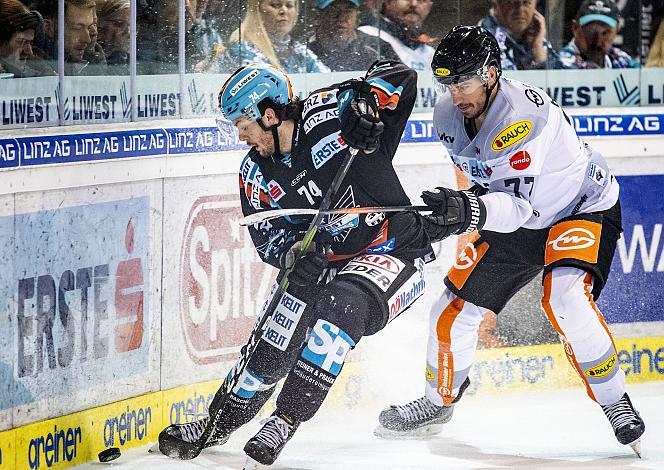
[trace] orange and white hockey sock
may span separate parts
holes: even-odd
[[[610,332],[590,293],[592,289],[592,275],[580,269],[569,267],[553,268],[544,278],[544,294],[542,300],[542,306],[548,318],[561,337],[568,359],[584,382],[590,398],[603,405],[612,404],[618,401],[625,392],[625,374],[620,368],[616,349]]]

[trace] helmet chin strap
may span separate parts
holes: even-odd
[[[275,150],[272,156],[273,161],[275,158],[280,160],[284,157],[280,149],[280,145],[278,133],[278,128],[281,124],[282,120],[280,116],[277,116],[278,122],[269,127],[266,126],[260,118],[257,122],[263,131],[267,132],[271,132],[273,138]]]
[[[486,83],[484,86],[486,91],[486,95],[484,103],[482,110],[472,119],[476,119],[480,116],[487,110],[492,92],[498,84],[498,80],[496,80],[494,84],[490,87]]]

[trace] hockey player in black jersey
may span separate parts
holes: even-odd
[[[420,216],[414,212],[343,214],[324,217],[315,249],[300,257],[289,276],[289,285],[238,381],[221,410],[219,424],[204,446],[223,444],[234,430],[252,419],[271,395],[278,381],[286,378],[277,400],[275,412],[244,448],[248,456],[262,464],[271,465],[300,424],[314,416],[341,371],[347,353],[365,336],[378,332],[410,306],[424,293],[424,264],[434,256]],[[242,163],[239,177],[241,206],[245,215],[269,209],[288,208],[317,208],[351,147],[360,150],[332,200],[332,208],[411,204],[391,163],[416,97],[416,73],[399,62],[379,61],[369,69],[364,79],[353,80],[317,90],[302,101],[293,100],[289,79],[282,71],[272,66],[254,65],[241,68],[230,77],[220,91],[220,106],[224,116],[238,128],[240,138],[252,147]],[[290,216],[251,226],[249,231],[262,260],[282,270],[290,266],[311,218]],[[195,442],[202,434],[210,417],[190,424],[169,426],[159,439]]]

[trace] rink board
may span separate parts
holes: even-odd
[[[276,270],[260,262],[247,233],[234,223],[240,216],[236,169],[241,156],[235,140],[226,140],[211,127],[125,130],[83,134],[7,138],[0,142],[0,166],[17,169],[1,172],[7,183],[0,198],[0,261],[0,430],[0,460],[0,468],[30,468],[30,462],[62,467],[93,459],[106,443],[129,447],[152,441],[163,425],[204,411],[254,323],[259,306],[270,287]],[[626,149],[638,139],[642,157],[616,150],[609,162],[621,182],[625,233],[618,247],[609,282],[598,304],[615,328],[620,361],[630,382],[662,379],[663,332],[664,238],[663,159],[653,152],[662,145],[656,136],[624,138],[630,123],[663,123],[660,114],[627,119],[622,127],[611,121],[611,133],[603,116],[575,117],[577,128],[593,128],[592,135],[610,135],[598,144]],[[348,355],[348,363],[324,406],[348,409],[384,402],[386,390],[396,391],[405,382],[419,388],[423,380],[428,307],[457,251],[462,239],[451,238],[435,246],[437,260],[427,266],[427,292],[422,300],[379,335],[393,341],[376,347],[369,337]],[[478,350],[471,393],[485,393],[582,385],[568,364],[560,344]],[[441,152],[429,118],[410,120],[403,139],[412,142],[399,148],[397,169],[407,193],[415,200],[430,182],[455,188],[463,184]],[[539,310],[538,279],[524,296],[515,298],[498,319],[498,331],[518,345],[552,342],[551,336],[516,334],[513,327],[520,324],[522,332],[551,327]],[[399,365],[386,359],[388,351],[403,356]],[[398,367],[413,371],[418,377],[405,380]],[[481,345],[501,343],[500,333]],[[535,317],[543,324],[527,323]]]
[[[131,448],[156,442],[159,433],[167,424],[189,422],[206,410],[221,382],[216,380],[155,392],[56,418],[31,424],[0,433],[0,468],[66,468],[96,459],[98,453],[108,447]],[[579,379],[572,371],[559,344],[538,346],[506,348],[478,351],[476,364],[471,373],[471,388],[466,392],[492,394],[510,391],[532,391],[571,386],[581,387]],[[616,340],[620,364],[626,372],[628,383],[632,383],[664,379],[664,337]],[[375,390],[371,387],[356,387],[357,383],[366,374],[367,363],[349,363],[323,406],[341,406],[345,409],[363,409],[374,399]],[[259,416],[267,416],[273,409],[273,404],[269,402]]]

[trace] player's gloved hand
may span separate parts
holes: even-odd
[[[476,183],[467,190],[471,192],[474,194],[479,197],[486,194],[490,191],[489,190],[480,184]]]
[[[375,95],[371,91],[371,87],[367,81],[354,79],[341,84],[337,95],[341,128],[341,136],[348,145],[362,151],[367,154],[372,153],[378,148],[380,136],[384,130],[384,126],[379,117],[377,104]]]
[[[481,229],[486,219],[486,209],[483,202],[471,191],[458,191],[442,187],[438,187],[433,190],[423,192],[421,196],[424,203],[432,209],[432,215],[423,217],[428,223],[424,227],[434,225],[444,227],[437,230],[447,235],[466,233]],[[435,239],[431,235],[435,235],[432,230],[429,237]],[[434,237],[439,241],[443,238]]]
[[[296,261],[298,255],[301,250],[301,242],[298,241],[283,255],[281,264],[285,268],[293,268],[288,277],[290,283],[300,286],[305,286],[315,284],[320,276],[328,266],[328,260],[317,248],[315,243],[310,244],[307,251],[300,259]]]

